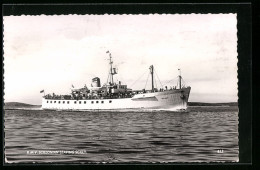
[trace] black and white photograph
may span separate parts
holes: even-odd
[[[238,86],[237,13],[201,14],[191,13],[189,14],[124,14],[80,15],[35,15],[3,16],[4,110],[4,164],[53,164],[58,163],[65,164],[78,163],[87,164],[96,163],[100,164],[111,163],[199,163],[203,162],[210,163],[235,163],[239,162],[239,132]]]

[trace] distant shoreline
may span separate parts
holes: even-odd
[[[8,110],[21,109],[26,109],[31,108],[29,109],[36,108],[34,109],[38,108],[41,108],[41,105],[35,105],[23,103],[17,102],[6,102],[4,105],[4,109]],[[195,102],[188,102],[188,106],[238,106],[238,103],[236,102],[220,103],[211,103]]]
[[[238,106],[238,103],[237,102],[233,102],[221,103],[210,103],[196,102],[188,102],[188,106]]]
[[[4,105],[4,109],[6,110],[10,110],[23,109],[27,109],[31,108],[29,109],[37,108],[41,108],[41,105],[35,105],[23,103],[17,102],[6,102]]]

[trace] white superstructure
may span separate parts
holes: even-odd
[[[134,109],[145,108],[150,109],[148,108],[155,109],[170,109],[179,110],[186,109],[190,90],[190,87],[188,87],[180,90],[176,90],[161,92],[138,94],[130,98],[105,99],[81,100],[76,100],[48,99],[42,98],[42,109],[61,110],[96,110],[119,109]]]

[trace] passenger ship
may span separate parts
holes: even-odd
[[[85,87],[78,89],[72,89],[70,95],[63,95],[47,94],[42,97],[42,109],[47,110],[90,110],[97,110],[132,109],[162,109],[179,110],[183,110],[187,109],[187,105],[191,87],[186,87],[182,82],[182,78],[180,74],[178,77],[178,87],[176,86],[172,88],[167,88],[167,85],[163,88],[158,89],[154,87],[154,67],[152,64],[150,67],[151,82],[152,86],[151,90],[141,89],[143,90],[134,90],[127,88],[127,85],[123,85],[120,81],[118,83],[114,82],[113,76],[118,73],[117,72],[116,68],[113,68],[113,63],[111,54],[108,50],[109,56],[109,60],[110,68],[108,80],[103,86],[101,86],[99,77],[92,78],[92,82],[91,87]],[[44,93],[44,90],[40,91]]]

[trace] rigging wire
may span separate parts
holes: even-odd
[[[186,83],[182,77],[181,77],[183,84],[182,82],[182,87],[184,87]]]
[[[157,82],[155,78],[155,84],[157,90]]]
[[[183,78],[181,77],[182,84],[181,82],[181,87],[185,87],[186,82],[185,82]],[[180,83],[178,80],[176,86],[179,87]]]
[[[176,77],[173,79],[172,79],[165,83],[163,84],[165,85],[169,83],[178,78],[178,76]]]
[[[108,80],[110,76],[110,70],[109,68],[109,72],[107,80],[107,84],[108,84]]]
[[[158,76],[156,71],[154,71],[162,87],[163,89],[163,86],[159,78],[159,76]]]
[[[148,72],[148,76],[146,82],[144,90],[145,89],[146,89],[147,82],[148,82],[150,72],[149,74]]]
[[[132,89],[132,87],[135,83],[141,79],[146,72],[146,70],[134,83],[130,86],[128,87],[131,87]]]

